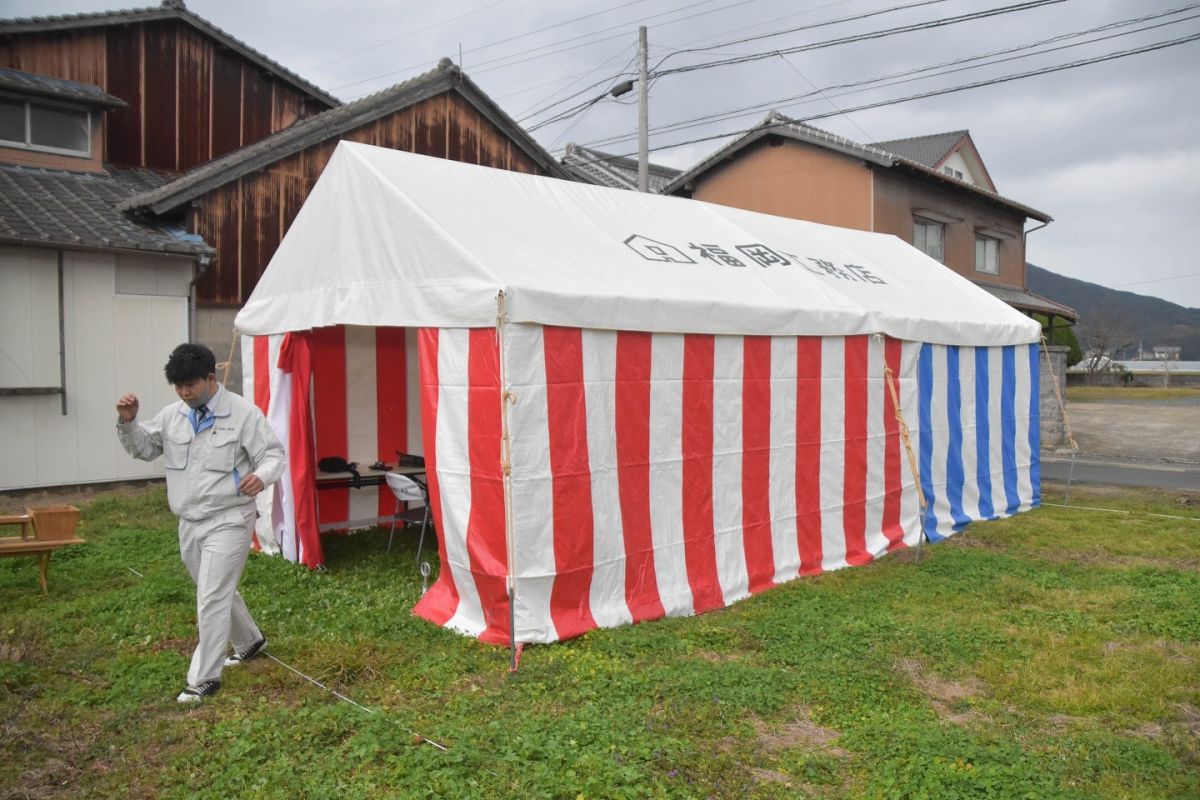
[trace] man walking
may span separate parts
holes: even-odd
[[[216,379],[214,354],[204,345],[181,344],[170,354],[164,372],[180,398],[147,421],[137,422],[139,400],[133,393],[119,398],[117,432],[123,448],[136,459],[149,461],[163,455],[170,509],[179,519],[180,557],[196,585],[199,638],[179,703],[195,703],[219,690],[222,667],[235,665],[261,654],[267,642],[236,590],[247,558],[256,515],[254,496],[278,479],[284,468],[284,449],[261,412],[251,403],[221,386]],[[232,644],[234,652],[227,657],[227,645]]]

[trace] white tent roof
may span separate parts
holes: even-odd
[[[683,199],[629,192],[504,171],[342,141],[235,323],[244,334],[269,334],[339,324],[420,327],[491,327],[496,321],[498,292],[505,292],[509,321],[603,329],[749,335],[843,335],[880,332],[902,339],[935,343],[991,346],[1036,342],[1041,326],[894,236],[838,228]]]

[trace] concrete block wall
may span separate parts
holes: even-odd
[[[1040,366],[1040,423],[1041,445],[1043,449],[1051,449],[1067,443],[1066,430],[1062,407],[1053,382],[1057,379],[1058,389],[1062,394],[1062,403],[1066,403],[1066,364],[1069,348],[1065,346],[1051,346],[1042,346],[1042,356]]]
[[[228,359],[233,335],[233,324],[238,308],[200,307],[195,310],[195,341],[209,347],[213,352],[219,364]],[[239,343],[234,349],[228,379],[222,382],[232,391],[241,395],[242,379],[242,363]],[[218,367],[218,379],[222,379],[223,369]]]

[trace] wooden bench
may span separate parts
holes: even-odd
[[[18,525],[22,528],[20,537],[10,537],[0,538],[0,557],[37,555],[39,559],[39,579],[43,593],[48,595],[48,585],[47,576],[50,557],[53,551],[67,546],[85,543],[85,540],[73,537],[60,539],[40,540],[29,535],[33,527],[31,516],[27,514],[0,516],[0,525]]]

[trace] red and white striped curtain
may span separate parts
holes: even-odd
[[[413,613],[488,642],[509,642],[508,575],[514,586],[515,641],[546,642],[577,636],[588,629],[711,610],[796,577],[866,563],[888,551],[916,543],[921,531],[915,481],[903,449],[885,374],[886,363],[896,376],[902,408],[915,409],[918,345],[880,337],[754,337],[631,333],[511,324],[503,331],[511,451],[511,504],[506,508],[502,463],[500,344],[496,330],[422,329],[419,344],[424,445],[441,563],[440,575]]]
[[[368,468],[375,460],[395,464],[397,451],[421,454],[419,415],[408,411],[416,408],[418,386],[413,332],[391,327],[337,326],[284,335],[243,337],[243,392],[262,409],[287,448],[289,469],[273,490],[259,497],[260,517],[255,543],[268,552],[280,552],[285,558],[314,567],[324,563],[318,531],[370,526],[391,519],[396,504],[386,485],[355,488],[342,485],[318,489],[318,460],[334,455],[357,463],[360,474],[369,474]]]

